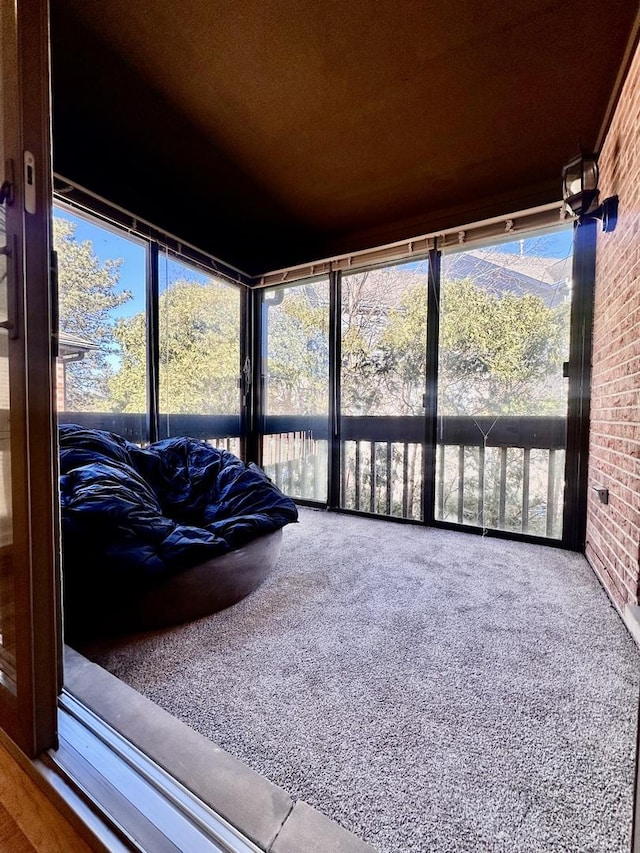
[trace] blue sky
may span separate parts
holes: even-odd
[[[59,207],[54,206],[54,216],[74,223],[76,227],[75,233],[79,242],[89,241],[92,243],[94,253],[103,264],[107,260],[122,259],[118,291],[130,290],[134,297],[112,313],[116,317],[129,317],[144,310],[145,304],[146,249],[145,243],[129,236],[121,236],[109,229]],[[193,269],[189,268],[166,256],[160,263],[160,286],[161,292],[167,281],[171,282],[179,278],[187,278],[204,284],[208,277]]]
[[[570,224],[567,227],[555,232],[544,234],[530,238],[524,241],[528,246],[529,252],[531,252],[532,245],[535,244],[535,254],[540,257],[546,257],[567,258],[571,253],[572,249],[573,229]],[[520,250],[520,241],[515,241],[510,243],[501,244],[500,251],[507,253],[519,254]]]
[[[79,241],[89,240],[92,244],[94,253],[102,261],[119,258],[123,260],[120,271],[119,290],[130,290],[134,297],[115,311],[114,316],[125,317],[131,316],[145,309],[145,278],[146,256],[145,244],[130,237],[120,236],[114,232],[59,207],[54,207],[54,215],[76,224],[76,235]],[[540,234],[525,241],[525,252],[544,257],[566,258],[571,252],[573,231],[571,225],[556,232]],[[167,257],[160,265],[160,284],[161,292],[166,282],[186,277],[204,284],[207,280],[206,276]],[[500,244],[500,252],[519,254],[521,250],[520,241]]]
[[[54,206],[54,217],[63,219],[75,224],[76,228],[75,234],[78,242],[91,241],[94,253],[103,264],[107,260],[122,259],[118,291],[130,290],[134,297],[114,312],[115,316],[126,317],[131,316],[145,309],[145,286],[146,252],[144,244],[131,239],[120,237],[108,229],[96,225],[59,207]]]

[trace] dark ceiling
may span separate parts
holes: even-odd
[[[579,149],[597,145],[639,10],[634,0],[319,0],[52,0],[52,43],[55,171],[251,274],[397,240],[557,200],[562,166]]]

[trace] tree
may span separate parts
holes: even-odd
[[[439,391],[441,414],[493,415],[562,414],[564,404],[561,384],[549,382],[554,377],[560,377],[567,303],[555,308],[547,307],[540,297],[529,294],[495,293],[480,287],[471,278],[443,284],[440,338]]]
[[[538,295],[493,291],[470,278],[442,282],[439,369],[439,412],[444,415],[481,415],[564,414],[565,401],[560,368],[564,347],[568,301],[551,308]],[[425,272],[413,265],[347,274],[342,279],[341,334],[342,357],[341,408],[343,415],[419,416],[423,411],[427,322],[427,281]],[[328,294],[317,305],[318,293],[309,285],[286,289],[283,305],[270,313],[268,350],[270,387],[269,410],[273,413],[305,414],[318,410],[308,404],[310,398],[326,407],[327,391],[326,356],[322,373],[313,370],[312,343],[320,335],[326,353],[327,333],[321,334],[328,316]],[[419,447],[413,445],[404,461],[402,446],[392,446],[392,468],[409,465],[409,502],[418,495]],[[478,485],[478,449],[467,449],[465,512],[477,511],[477,496],[472,496],[474,480]],[[377,482],[382,496],[386,487],[386,447],[380,443],[375,450],[380,459]],[[485,488],[499,476],[499,459],[489,452],[485,464]],[[521,468],[516,454],[509,456],[509,486],[517,491]],[[456,499],[457,463],[446,473],[445,498]],[[354,486],[353,446],[345,451],[347,489]],[[367,456],[361,464],[364,491],[368,490],[371,465]],[[490,504],[485,505],[485,519],[490,520]],[[274,385],[282,392],[277,396],[272,393]]]
[[[76,226],[64,218],[54,217],[54,247],[58,256],[58,287],[60,331],[74,336],[97,348],[86,353],[81,360],[67,362],[65,366],[65,393],[67,409],[71,411],[106,411],[110,409],[109,380],[113,373],[112,359],[119,352],[114,337],[116,322],[113,311],[133,297],[129,291],[117,291],[122,260],[108,260],[101,264],[90,241],[79,242],[75,236]]]
[[[443,280],[440,303],[439,374],[439,414],[446,416],[564,414],[565,402],[559,362],[563,359],[569,302],[553,306],[531,292],[531,283],[514,293],[506,273],[496,278]],[[343,416],[420,416],[424,410],[427,315],[427,274],[420,261],[365,272],[345,273],[342,278],[341,329],[341,408]],[[131,296],[117,291],[120,261],[97,262],[90,243],[78,243],[72,226],[63,220],[57,222],[56,242],[60,255],[62,328],[102,348],[69,368],[79,379],[73,387],[75,408],[100,408],[118,412],[145,412],[147,390],[146,318],[144,312],[115,320],[113,311]],[[197,414],[236,413],[239,408],[239,291],[216,280],[181,276],[160,295],[160,412]],[[328,413],[329,342],[329,280],[272,290],[265,301],[266,363],[266,410],[268,414],[324,415]],[[410,482],[410,504],[418,506],[421,463],[420,443],[405,444],[400,436],[393,445],[380,441],[371,451],[377,458],[360,460],[361,486],[375,482],[384,511],[386,481]],[[482,463],[474,442],[465,452],[465,482],[469,488],[484,474],[484,494],[500,461],[487,451]],[[457,464],[446,464],[445,498],[457,503]],[[354,486],[354,442],[346,442],[343,484]],[[515,495],[522,467],[516,453],[509,452],[509,485]],[[465,486],[464,507],[470,518],[477,509],[477,500]],[[398,501],[407,501],[393,492],[394,512]]]
[[[342,374],[341,397],[343,415],[390,415],[397,416],[416,415],[422,412],[426,355],[426,275],[419,270],[402,267],[391,267],[360,273],[351,273],[342,279]]]
[[[472,279],[443,282],[440,339],[439,412],[444,415],[491,416],[497,420],[500,416],[536,415],[565,415],[566,407],[561,368],[564,353],[569,303],[563,302],[554,307],[546,305],[542,298],[529,294],[500,293],[480,286]],[[464,452],[465,487],[463,497],[464,517],[467,522],[519,530],[522,520],[523,451],[516,449],[483,448],[467,447]],[[528,507],[531,529],[541,522],[543,536],[547,496],[547,453],[533,452],[528,463],[529,490]],[[442,477],[444,518],[448,512],[456,519],[460,484],[458,480],[458,448],[452,448],[444,454]],[[500,521],[501,469],[505,465],[504,520]],[[482,517],[479,516],[478,500],[481,478],[484,484]]]
[[[329,293],[327,282],[322,282],[276,291],[277,302],[266,301],[267,362],[266,366],[267,384],[266,408],[269,414],[325,414],[329,411],[327,394],[329,363],[328,338],[329,315],[328,310]]]
[[[160,391],[159,406],[162,413],[192,413],[196,414],[237,413],[239,409],[239,291],[213,280],[205,283],[182,278],[173,282],[159,297],[160,333],[159,337],[160,365],[159,381]],[[114,335],[121,348],[122,358],[120,369],[108,382],[114,410],[122,412],[144,412],[146,408],[146,315],[142,312],[131,317],[119,319]]]
[[[462,415],[472,416],[565,415],[566,407],[560,365],[563,358],[569,302],[549,308],[539,296],[494,292],[469,279],[442,282],[440,302],[439,387],[438,413],[443,416]],[[424,290],[414,284],[404,292],[399,306],[389,311],[389,322],[383,338],[388,388],[395,389],[403,404],[407,405],[412,379],[423,357],[426,332],[426,317],[422,305]],[[481,524],[498,527],[501,458],[500,451],[489,449],[482,455],[476,446],[464,450],[464,518],[471,523],[478,523],[478,491],[482,475],[485,499]],[[506,526],[519,530],[522,501],[520,493],[523,471],[521,451],[509,450],[507,456]],[[457,518],[459,447],[445,449],[439,474],[443,500],[443,517]],[[539,452],[531,458],[529,508],[533,518],[537,506],[544,511],[546,499],[546,460]],[[484,436],[476,422],[479,444]]]

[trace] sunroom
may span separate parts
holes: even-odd
[[[41,189],[55,253],[50,325],[56,347],[47,368],[56,422],[113,432],[142,447],[169,437],[191,436],[256,463],[300,508],[300,524],[285,530],[280,567],[243,605],[172,632],[95,638],[67,653],[60,712],[32,742],[9,732],[31,756],[54,746],[56,724],[68,751],[79,724],[106,744],[111,729],[201,798],[220,824],[203,834],[209,849],[386,850],[623,849],[630,843],[637,717],[639,610],[637,259],[640,65],[637,7],[629,3],[468,4],[239,4],[95,3],[55,0],[50,8],[50,62],[53,169],[50,188]],[[137,726],[117,704],[130,702],[138,722],[151,706],[100,677],[97,663],[225,749],[276,785],[246,795],[251,807],[225,810],[224,771],[176,770],[181,741],[192,756],[203,746],[180,729],[168,754],[157,742],[166,717]],[[118,841],[151,850],[155,829],[174,850],[184,836],[148,813],[128,824],[112,798],[106,811],[119,827]],[[55,749],[44,762],[101,805],[88,780],[110,762],[97,757],[88,771]],[[50,584],[49,624],[62,627],[58,585]],[[354,663],[338,682],[326,675],[330,657],[341,670],[345,654]],[[207,823],[193,803],[183,809],[190,831]],[[38,13],[35,5],[17,43],[24,53]],[[29,490],[37,490],[37,453],[32,445]],[[411,751],[434,745],[415,773]],[[238,651],[236,660],[211,647],[217,638]],[[261,810],[283,793],[283,801],[267,821]],[[392,651],[385,666],[372,658],[384,644]],[[306,624],[288,614],[296,604],[308,611]],[[17,646],[24,625],[2,631]],[[24,205],[29,225],[29,174],[25,170]],[[350,696],[349,717],[332,693]],[[465,716],[464,703],[491,713]],[[337,565],[352,586],[339,590]],[[53,511],[50,544],[60,543]],[[477,777],[458,765],[476,762]],[[393,707],[403,724],[392,730]],[[434,687],[449,678],[456,689]]]

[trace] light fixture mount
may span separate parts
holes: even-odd
[[[598,179],[599,175],[596,154],[582,153],[567,163],[562,172],[563,190],[563,197],[566,211],[572,216],[579,217],[589,212],[590,208],[596,203],[598,195]]]

